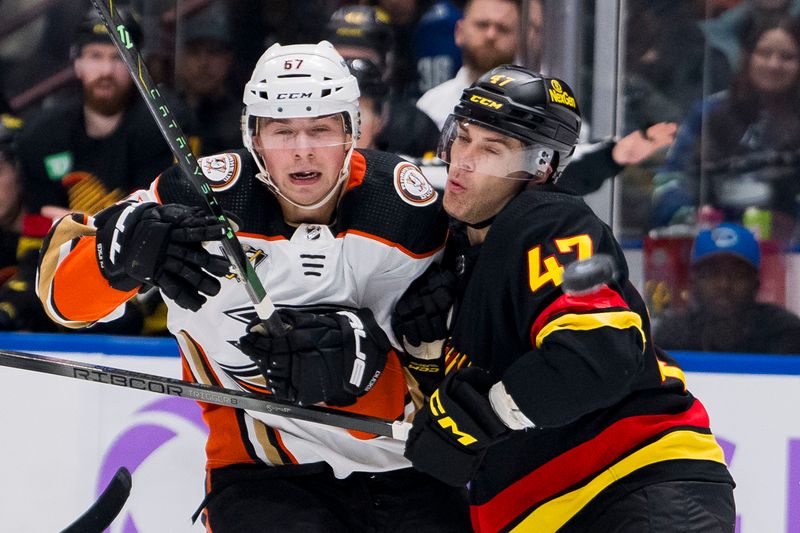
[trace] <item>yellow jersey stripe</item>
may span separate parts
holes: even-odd
[[[679,380],[683,383],[684,391],[686,388],[686,379],[684,373],[681,368],[674,366],[668,365],[666,362],[659,360],[659,369],[661,376],[662,382],[666,380],[669,377],[674,378]]]
[[[555,532],[595,497],[613,483],[637,470],[649,465],[669,460],[707,460],[725,464],[722,450],[712,434],[704,434],[689,430],[680,430],[668,434],[657,441],[637,451],[616,463],[595,477],[585,486],[563,495],[540,506],[510,531],[544,533]]]
[[[645,342],[645,336],[642,327],[642,319],[638,314],[631,311],[615,311],[609,312],[582,314],[565,314],[547,323],[538,333],[535,340],[537,349],[541,347],[545,337],[557,331],[565,329],[570,330],[590,330],[605,327],[610,327],[622,330],[635,326],[642,338],[643,347]]]

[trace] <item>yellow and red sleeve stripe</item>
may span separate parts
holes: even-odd
[[[670,378],[678,380],[682,383],[684,391],[686,390],[686,379],[683,370],[676,365],[673,365],[660,359],[658,359],[659,370],[662,383],[663,383]]]
[[[650,464],[673,459],[708,460],[724,463],[722,452],[710,432],[707,412],[701,403],[695,400],[690,408],[683,413],[633,416],[617,421],[595,437],[551,460],[511,485],[484,504],[471,506],[472,526],[480,533],[501,531],[520,516],[531,513],[523,522],[530,528],[521,530],[541,532],[555,530],[548,527],[560,519],[563,524],[597,494],[621,477]],[[652,443],[642,448],[642,444],[654,439]]]
[[[533,323],[530,334],[531,345],[539,349],[546,337],[554,332],[565,329],[579,331],[610,327],[622,330],[634,328],[638,331],[642,339],[642,347],[644,347],[645,339],[641,317],[636,313],[630,310],[626,302],[618,293],[607,287],[604,287],[594,293],[587,295],[575,296],[564,294],[544,309]]]

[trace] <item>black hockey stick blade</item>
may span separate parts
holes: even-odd
[[[351,430],[365,432],[400,440],[406,440],[411,423],[388,420],[316,406],[302,406],[278,401],[267,395],[228,389],[133,371],[21,352],[0,350],[0,366],[27,370],[161,394],[186,398],[218,405],[249,410]]]
[[[128,499],[132,485],[132,478],[130,473],[124,466],[119,468],[107,486],[95,502],[81,516],[60,533],[101,533],[107,529],[120,512]]]

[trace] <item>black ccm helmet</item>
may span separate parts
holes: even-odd
[[[542,175],[551,164],[555,170],[549,180],[555,182],[572,157],[579,136],[581,117],[573,91],[566,83],[555,78],[548,78],[517,65],[503,65],[493,69],[482,76],[463,92],[459,102],[443,128],[439,149],[439,157],[449,162],[449,150],[459,123],[463,121],[485,127],[517,139],[536,148],[526,170],[531,175]]]

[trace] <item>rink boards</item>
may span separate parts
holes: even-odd
[[[190,525],[190,517],[202,499],[205,429],[198,406],[190,400],[0,367],[0,426],[3,430],[0,446],[0,511],[6,531],[33,532],[58,531],[71,522],[92,502],[119,465],[126,465],[133,474],[133,489],[128,502],[110,530],[117,533],[205,531],[201,524]],[[702,400],[711,415],[712,425],[737,483],[736,497],[740,533],[771,532],[800,533],[800,374],[800,356],[760,356],[721,354],[675,353],[687,373],[688,387]],[[84,335],[0,334],[0,349],[26,351],[178,378],[180,373],[176,344],[170,339],[139,339]]]

